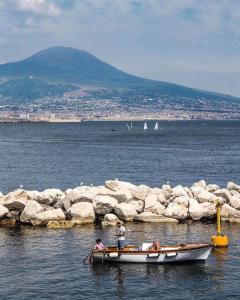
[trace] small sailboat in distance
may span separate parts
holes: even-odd
[[[130,130],[133,131],[133,123],[131,121],[130,126]]]
[[[159,126],[158,122],[156,122],[154,128],[154,130],[158,131],[159,130]]]
[[[128,123],[126,124],[128,131],[130,131],[130,128]]]
[[[144,131],[148,130],[147,122],[145,120],[144,126],[143,130],[144,128]]]

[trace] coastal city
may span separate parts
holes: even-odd
[[[155,120],[182,120],[205,119],[213,120],[236,119],[240,119],[240,102],[229,102],[219,100],[217,104],[217,110],[214,102],[210,102],[205,99],[197,99],[193,102],[192,98],[183,97],[157,96],[153,97],[144,95],[129,95],[125,92],[123,95],[109,94],[96,92],[92,95],[90,92],[78,95],[70,92],[62,96],[46,97],[27,102],[26,101],[12,104],[6,104],[6,100],[0,107],[0,122],[72,122],[106,120],[140,120],[144,119]]]

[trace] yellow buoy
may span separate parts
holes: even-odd
[[[221,233],[221,214],[220,216],[221,211],[221,207],[219,201],[216,203],[217,209],[217,235],[212,236],[211,238],[212,244],[216,247],[227,247],[228,245],[228,237],[225,235]]]

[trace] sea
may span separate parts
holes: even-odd
[[[0,189],[3,194],[20,187],[30,190],[43,190],[47,188],[59,188],[63,190],[83,184],[102,185],[105,180],[116,178],[136,184],[144,184],[154,187],[158,187],[167,182],[173,186],[179,184],[190,187],[195,181],[202,179],[225,187],[229,180],[240,184],[240,121],[216,121],[195,120],[191,121],[159,121],[160,131],[153,131],[155,121],[147,122],[148,130],[143,130],[143,122],[133,122],[133,131],[128,131],[126,122],[37,123],[0,123]],[[84,260],[90,252],[97,238],[101,238],[105,244],[117,244],[113,228],[102,228],[98,225],[87,225],[57,230],[27,226],[20,226],[16,228],[0,228],[0,299],[160,299],[240,299],[240,225],[223,223],[222,227],[224,233],[228,235],[230,242],[228,249],[212,252],[205,263],[169,265],[113,264],[102,264],[92,265]],[[147,224],[127,223],[127,241],[132,244],[139,244],[145,241],[159,240],[163,244],[171,244],[189,242],[209,242],[211,237],[216,232],[215,223],[194,222],[178,224]]]

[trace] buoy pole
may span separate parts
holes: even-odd
[[[217,208],[217,234],[220,235],[221,235],[221,209],[219,205]]]
[[[217,235],[211,237],[212,244],[216,247],[227,247],[228,245],[228,237],[225,235],[221,233],[221,205],[219,201],[217,200],[216,204],[217,214]]]

